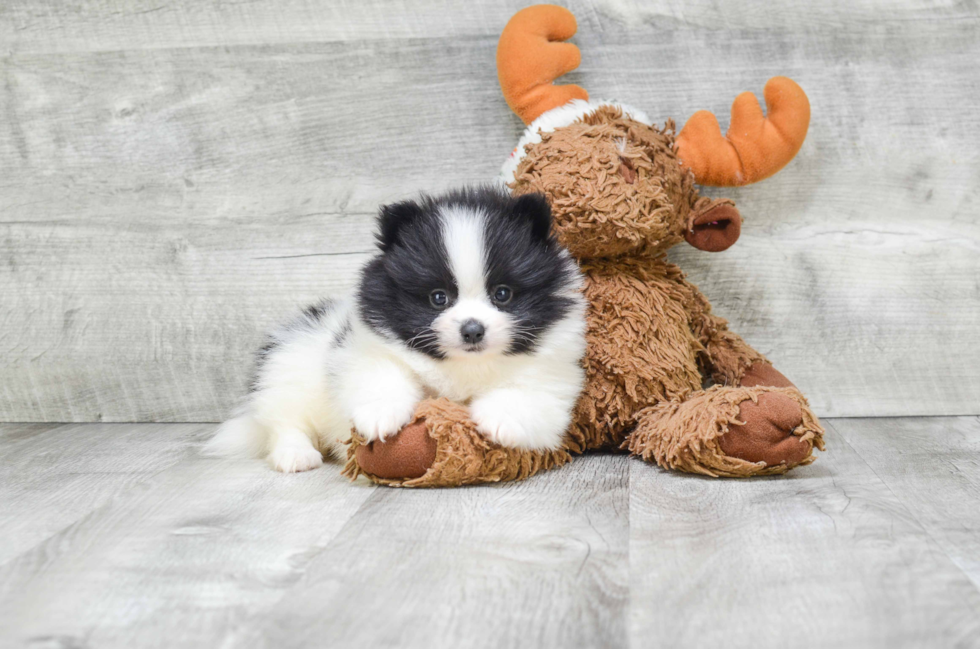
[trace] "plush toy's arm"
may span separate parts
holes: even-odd
[[[701,357],[704,372],[718,385],[762,385],[780,387],[789,387],[794,385],[774,368],[765,357],[754,349],[737,334],[729,330],[727,320],[712,313],[710,304],[695,286],[689,284],[692,296],[690,305],[692,331],[705,349]]]
[[[705,368],[715,383],[726,385],[741,385],[742,380],[748,371],[758,364],[769,364],[768,360],[744,341],[740,336],[728,330],[727,321],[708,312],[701,320],[701,332],[696,332],[706,351],[704,356]]]
[[[412,422],[383,443],[379,440],[368,442],[356,432],[352,437],[344,474],[353,479],[360,474],[379,484],[407,487],[452,487],[461,485],[522,480],[539,472],[562,466],[572,458],[565,448],[549,451],[530,451],[502,447],[488,440],[477,429],[467,407],[444,399],[426,399],[419,404]]]

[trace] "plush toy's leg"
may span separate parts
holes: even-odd
[[[744,372],[740,378],[738,384],[744,387],[760,386],[783,387],[796,387],[789,379],[767,362],[763,361],[752,363]]]
[[[539,472],[563,465],[572,458],[566,450],[535,452],[505,448],[489,441],[477,431],[466,407],[444,399],[424,400],[416,411],[415,419],[395,436],[383,442],[366,443],[354,433],[348,451],[348,461],[343,473],[352,479],[361,474],[380,484],[409,487],[446,487],[493,482],[522,480]]]
[[[663,467],[712,476],[741,477],[781,474],[796,466],[814,462],[813,447],[823,450],[823,430],[801,393],[794,388],[714,386],[706,390],[694,392],[684,401],[659,404],[639,412],[636,427],[624,445],[634,454]]]

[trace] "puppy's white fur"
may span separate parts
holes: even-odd
[[[585,306],[579,275],[560,293],[573,303],[567,314],[538,335],[530,353],[506,354],[514,336],[527,335],[514,327],[510,318],[494,306],[487,293],[484,269],[486,265],[482,214],[463,208],[442,209],[444,245],[459,293],[458,299],[434,320],[429,335],[436,337],[443,359],[418,352],[388,333],[363,321],[354,296],[332,304],[322,315],[273,332],[274,349],[266,357],[247,402],[236,417],[223,424],[207,449],[216,454],[247,454],[266,458],[277,471],[291,472],[318,468],[324,454],[338,456],[353,427],[369,441],[389,437],[411,421],[418,402],[427,397],[444,397],[468,405],[480,432],[501,445],[527,449],[553,449],[560,446],[585,377],[580,362],[585,350]],[[461,324],[474,317],[487,327],[481,351],[469,351],[459,334]]]

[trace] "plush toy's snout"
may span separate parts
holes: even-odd
[[[693,212],[689,218],[685,233],[685,239],[694,247],[704,251],[713,252],[719,252],[725,250],[735,243],[740,235],[742,219],[737,209],[727,201],[715,203],[703,211]]]

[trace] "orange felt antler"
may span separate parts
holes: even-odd
[[[575,99],[588,100],[588,92],[576,85],[554,86],[554,80],[579,66],[580,54],[576,45],[561,42],[571,37],[577,30],[576,18],[567,9],[552,5],[535,5],[521,10],[512,17],[501,34],[496,54],[498,77],[505,100],[514,112],[528,125],[544,112]]]
[[[677,137],[678,154],[682,164],[692,170],[698,183],[714,186],[737,186],[749,184],[766,178],[776,173],[790,161],[800,149],[807,133],[810,115],[810,107],[806,94],[794,81],[785,77],[773,77],[766,84],[764,93],[768,117],[764,116],[753,93],[745,92],[738,96],[732,105],[730,126],[726,136],[722,137],[717,119],[709,111],[699,111],[690,118]]]

